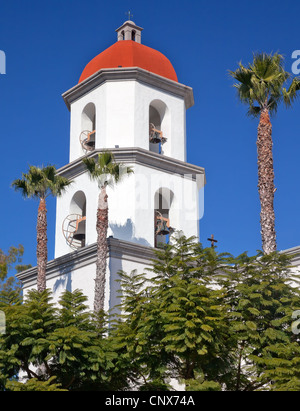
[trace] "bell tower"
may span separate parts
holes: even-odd
[[[109,254],[107,260],[106,298],[105,309],[112,308],[117,301],[116,296],[118,270],[129,272],[134,269],[141,273],[150,263],[154,249],[170,241],[171,234],[179,230],[186,235],[199,237],[199,190],[205,185],[205,172],[203,168],[186,162],[186,110],[194,104],[193,89],[180,83],[172,64],[164,54],[140,43],[142,29],[129,19],[116,30],[118,41],[89,62],[84,68],[77,84],[62,95],[70,114],[70,142],[69,163],[59,170],[58,174],[74,180],[64,195],[57,199],[55,251],[55,259],[48,264],[47,287],[52,287],[58,297],[65,288],[74,289],[79,288],[89,297],[91,306],[93,301],[96,254],[96,219],[99,188],[96,182],[91,181],[81,159],[86,156],[96,158],[104,149],[113,152],[116,161],[129,166],[135,173],[115,187],[107,189],[109,209],[109,223],[108,236]],[[32,281],[25,274],[28,288]]]

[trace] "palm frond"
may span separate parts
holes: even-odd
[[[268,101],[268,108],[270,112],[271,113],[273,114],[277,112],[278,108],[279,100],[280,102],[281,98],[282,97],[274,98],[272,95]]]
[[[282,55],[275,53],[274,55],[265,53],[254,54],[253,64],[248,64],[250,68],[260,80],[269,83],[273,83],[277,81],[284,82],[290,76],[289,73],[285,72],[283,64],[284,59]]]
[[[239,100],[243,103],[248,105],[248,115],[257,116],[262,108],[268,109],[271,114],[276,112],[281,101],[283,100],[286,106],[290,106],[295,99],[300,88],[300,79],[293,79],[288,90],[284,86],[291,76],[284,68],[284,57],[278,53],[273,54],[261,53],[257,53],[253,55],[253,62],[248,64],[248,68],[239,63],[238,70],[229,72],[232,77],[239,82],[233,85],[237,89]]]
[[[97,180],[100,187],[109,185],[111,186],[120,182],[123,178],[125,176],[133,173],[133,169],[127,167],[121,163],[116,163],[113,153],[108,151],[104,151],[98,154],[97,160],[90,158],[85,158],[82,160],[86,166],[87,169],[92,180]]]
[[[29,191],[26,180],[24,179],[16,179],[18,180],[14,180],[11,186],[16,190],[14,191],[20,191],[22,195],[22,196],[26,198],[30,196],[29,193]]]
[[[53,181],[55,180],[56,174],[56,168],[52,165],[48,165],[42,169],[42,173],[48,180]]]
[[[59,197],[66,191],[67,187],[73,183],[73,181],[61,176],[55,175],[53,179],[54,180],[49,180],[49,187],[51,194],[55,197]]]
[[[259,106],[250,105],[247,113],[248,116],[258,117],[261,111],[261,107]]]
[[[112,153],[108,151],[104,151],[100,154],[99,152],[98,157],[98,163],[100,167],[100,168],[104,169],[109,168],[110,165],[114,163],[114,157]]]
[[[83,158],[83,160],[82,160],[86,167],[91,177],[93,177],[95,174],[96,164],[94,159],[92,158]]]
[[[73,182],[66,178],[56,175],[56,169],[54,166],[40,167],[30,165],[28,173],[22,173],[22,179],[17,179],[12,183],[12,187],[16,190],[21,191],[24,197],[33,198],[45,198],[51,194],[54,196],[60,196],[68,185],[69,185]]]
[[[293,102],[297,99],[298,95],[297,93],[300,89],[300,79],[296,77],[297,78],[294,78],[288,90],[285,89],[287,88],[283,88],[282,93],[284,102],[287,107],[291,106]]]
[[[235,83],[234,86],[237,90],[239,100],[243,103],[252,106],[255,101],[259,101],[256,95],[257,90],[255,90],[256,86],[256,80],[254,74],[250,69],[243,66],[242,63],[239,63],[239,68],[235,72],[229,71],[230,75],[238,81],[238,83]]]

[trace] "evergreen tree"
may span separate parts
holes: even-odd
[[[151,280],[147,281],[145,276],[141,275],[121,273],[121,280],[123,299],[122,306],[124,310],[123,321],[117,329],[116,337],[123,348],[125,357],[130,357],[136,371],[135,384],[138,380],[143,381],[142,389],[146,386],[153,387],[153,382],[163,384],[168,388],[168,379],[173,377],[193,388],[215,390],[221,388],[217,376],[226,370],[231,360],[229,355],[230,341],[228,334],[228,324],[225,311],[221,304],[224,290],[214,288],[211,280],[227,259],[225,255],[218,255],[211,249],[204,249],[191,238],[181,237],[177,238],[172,245],[167,245],[165,249],[156,253],[157,260],[153,264]]]
[[[86,305],[87,299],[80,290],[65,291],[57,304],[53,303],[50,290],[39,292],[35,290],[28,292],[24,303],[10,301],[0,307],[6,315],[7,330],[0,335],[0,389],[14,391],[51,391],[56,390],[81,391],[102,390],[106,391],[135,389],[157,391],[172,390],[170,378],[174,378],[188,390],[205,391],[300,391],[300,334],[295,331],[295,313],[300,312],[300,297],[298,275],[292,275],[289,258],[281,253],[260,254],[250,257],[245,253],[235,258],[228,254],[218,253],[214,248],[204,248],[192,238],[181,237],[173,238],[172,243],[158,251],[148,274],[120,273],[120,282],[122,290],[120,309],[121,314],[110,317],[101,310],[89,312]]]
[[[292,276],[288,257],[278,253],[248,257],[246,253],[236,257],[218,253],[212,248],[204,249],[192,240],[181,236],[158,253],[152,269],[152,279],[148,280],[142,275],[121,273],[121,281],[123,298],[121,306],[124,312],[122,321],[116,329],[116,337],[124,359],[130,358],[133,366],[129,378],[142,389],[163,386],[168,389],[168,378],[173,377],[185,383],[187,389],[194,390],[255,391],[260,390],[299,390],[299,335],[292,332],[292,315],[300,306],[300,294],[297,285],[297,277]]]
[[[6,333],[0,336],[0,382],[2,389],[11,390],[22,390],[65,389],[72,391],[77,390],[105,390],[123,383],[120,379],[113,380],[113,371],[116,354],[111,348],[111,342],[104,336],[108,334],[106,322],[102,319],[92,317],[90,313],[86,311],[86,299],[78,289],[71,293],[66,291],[62,296],[58,307],[53,304],[49,290],[41,292],[32,289],[27,295],[23,305],[6,307],[7,328]],[[18,382],[26,382],[26,386],[19,386]],[[20,380],[21,376],[25,380]]]
[[[22,294],[21,285],[19,281],[17,281],[14,275],[14,271],[18,273],[26,269],[31,267],[31,265],[21,265],[24,248],[21,244],[17,247],[11,246],[7,253],[0,249],[0,309],[5,306],[10,305],[20,304],[22,300]]]
[[[279,390],[284,387],[299,388],[300,339],[292,331],[292,313],[299,309],[300,303],[299,280],[292,274],[289,257],[275,252],[268,255],[259,254],[253,257],[249,257],[245,253],[232,260],[232,264],[227,267],[227,278],[223,278],[219,282],[226,291],[226,296],[224,300],[230,322],[229,333],[234,336],[235,342],[233,353],[235,360],[234,366],[231,370],[226,386],[227,390],[245,391],[268,390]]]

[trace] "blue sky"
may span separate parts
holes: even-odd
[[[218,240],[218,250],[237,254],[247,251],[252,254],[261,248],[259,217],[260,208],[257,189],[256,139],[257,121],[246,117],[246,108],[238,102],[228,70],[234,70],[240,60],[245,64],[251,61],[253,52],[279,52],[285,56],[286,70],[291,71],[293,51],[300,49],[299,22],[300,3],[295,0],[234,1],[172,0],[133,1],[67,0],[12,0],[0,3],[0,49],[7,54],[7,75],[0,75],[0,126],[2,161],[0,180],[1,196],[0,208],[1,224],[0,248],[6,250],[12,245],[23,244],[25,248],[24,263],[35,264],[37,202],[24,199],[10,188],[12,181],[28,170],[29,164],[38,165],[54,164],[59,168],[68,162],[69,142],[69,112],[60,94],[76,85],[84,67],[91,59],[116,41],[116,30],[126,19],[125,11],[132,10],[134,22],[144,28],[142,43],[165,54],[173,64],[180,82],[193,88],[195,105],[187,111],[187,148],[188,162],[205,167],[207,179],[204,215],[200,223],[202,243],[208,247],[207,238],[213,233]],[[281,107],[273,121],[275,183],[276,187],[275,204],[277,239],[280,250],[300,245],[300,223],[299,219],[300,199],[299,181],[300,177],[299,163],[300,143],[299,112],[300,104],[299,100],[290,110]],[[55,200],[48,200],[48,215],[49,260],[54,257]]]

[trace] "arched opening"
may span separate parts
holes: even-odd
[[[131,40],[134,41],[136,40],[136,31],[134,30],[132,30],[131,35]]]
[[[85,246],[86,238],[86,196],[82,191],[78,191],[73,195],[70,205],[70,210],[69,214],[65,219],[63,223],[63,233],[65,238],[67,242],[73,249],[77,249]]]
[[[164,154],[163,145],[167,142],[166,133],[169,129],[168,124],[168,110],[166,104],[159,100],[155,100],[150,103],[149,109],[149,150],[160,154]]]
[[[82,216],[86,216],[86,197],[83,191],[77,191],[72,198],[70,205],[70,213],[75,214],[79,214]]]
[[[96,126],[96,109],[94,103],[90,103],[85,106],[82,112],[81,119],[81,127],[80,142],[82,147],[85,152],[95,150]]]
[[[125,34],[124,29],[121,33],[121,40],[125,40]]]
[[[169,243],[170,235],[175,231],[171,224],[170,217],[170,210],[173,202],[174,196],[173,192],[166,188],[161,188],[155,193],[154,204],[154,246],[159,248]]]

